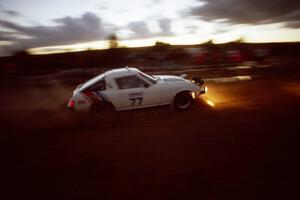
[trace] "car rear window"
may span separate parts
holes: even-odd
[[[87,88],[88,90],[97,91],[104,91],[106,88],[106,84],[104,79],[102,79],[100,80],[94,84]]]

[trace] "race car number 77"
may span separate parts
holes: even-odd
[[[135,106],[136,105],[135,101],[136,103],[138,99],[138,101],[137,105],[141,105],[142,101],[143,101],[143,97],[140,97],[136,98],[130,98],[128,99],[132,101],[131,106]]]
[[[140,92],[136,93],[133,93],[129,94],[129,100],[132,101],[131,106],[140,105],[141,105],[141,104],[143,100],[143,93],[139,93]],[[137,105],[136,103],[137,101]]]

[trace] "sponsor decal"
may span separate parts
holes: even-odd
[[[141,92],[136,92],[134,93],[130,93],[129,96],[130,98],[139,97],[143,97],[143,94],[145,93]]]
[[[83,91],[82,94],[90,103],[98,103],[103,101],[104,100],[101,95],[101,93],[93,92],[95,91],[85,90],[87,91]]]

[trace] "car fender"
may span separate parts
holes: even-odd
[[[190,93],[193,91],[189,88],[185,88],[187,89],[181,89],[176,91],[172,96],[172,100],[174,100],[177,95],[182,92],[186,92]]]
[[[177,87],[179,88],[175,90],[172,96],[172,99],[174,99],[176,95],[182,92],[200,92],[201,90],[201,88],[199,86],[190,84],[185,84],[183,87],[182,85]]]

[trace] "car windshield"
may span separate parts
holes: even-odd
[[[155,84],[157,82],[158,78],[152,76],[144,73],[142,72],[140,72],[140,75],[147,80],[153,84]]]

